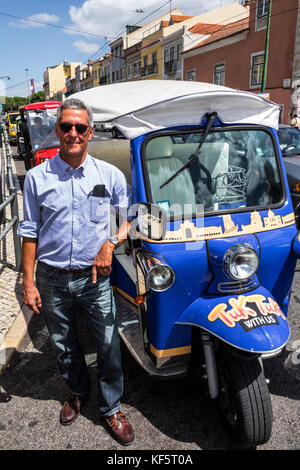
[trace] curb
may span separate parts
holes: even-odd
[[[0,345],[0,376],[8,366],[14,354],[18,349],[22,341],[25,337],[28,331],[28,327],[31,320],[34,314],[35,313],[25,305],[23,305],[20,312],[10,328],[7,332],[2,343]]]

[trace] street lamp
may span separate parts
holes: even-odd
[[[8,78],[6,79],[10,80],[10,76],[1,76],[0,79]]]

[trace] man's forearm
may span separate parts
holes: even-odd
[[[128,221],[124,221],[126,222],[123,222],[118,231],[116,234],[120,241],[120,243],[123,243],[127,239],[130,227],[130,222]]]
[[[34,238],[24,237],[22,247],[22,260],[23,278],[23,282],[34,282],[34,270],[36,257],[37,243],[37,239]]]

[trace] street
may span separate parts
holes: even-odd
[[[116,451],[125,449],[108,434],[97,413],[95,353],[93,337],[85,319],[78,312],[82,342],[90,370],[92,389],[90,399],[83,408],[81,414],[72,426],[64,427],[59,424],[59,412],[68,392],[60,377],[43,318],[35,315],[29,326],[29,334],[10,366],[1,377],[0,390],[0,449],[13,450],[98,450]],[[153,379],[144,373],[124,349],[123,362],[125,381],[125,391],[122,402],[122,409],[130,419],[135,429],[135,440],[128,451],[142,450],[163,451],[227,450],[234,448],[223,427],[215,403],[207,397],[199,379],[199,371],[193,368],[188,376],[180,380],[161,382]],[[269,386],[273,409],[273,430],[270,440],[258,450],[300,450],[300,444],[300,295],[300,267],[299,262],[295,274],[289,313],[289,319],[291,334],[286,350],[278,357],[264,361],[266,377],[270,380]],[[14,157],[21,184],[25,173],[23,162]],[[111,133],[96,133],[96,138],[101,140],[111,136]]]

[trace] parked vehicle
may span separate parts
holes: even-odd
[[[120,337],[136,361],[154,378],[172,379],[186,375],[192,367],[198,367],[210,397],[216,401],[231,437],[240,448],[252,448],[268,441],[272,428],[272,406],[263,364],[265,360],[282,352],[289,338],[288,309],[296,262],[300,255],[300,236],[297,231],[291,198],[277,136],[279,106],[255,94],[197,82],[178,82],[149,80],[103,86],[73,95],[89,104],[98,120],[111,119],[130,141],[132,198],[130,214],[133,219],[127,242],[115,250],[113,270],[111,277],[116,302]],[[99,198],[99,207],[108,207],[110,197]],[[115,234],[115,226],[109,235]]]
[[[20,131],[24,147],[21,154],[24,160],[25,168],[27,170],[41,163],[46,159],[51,158],[56,155],[59,149],[59,140],[55,134],[55,128],[57,109],[62,102],[49,101],[47,102],[42,102],[25,105],[19,108],[21,119]]]
[[[119,127],[113,126],[111,131],[112,133],[112,137],[116,139],[120,136],[123,136],[122,132],[117,128]]]
[[[17,112],[12,112],[7,114],[7,122],[8,132],[9,142],[11,145],[17,143],[17,126],[16,122],[17,116],[20,114]]]
[[[281,151],[284,158],[284,164],[286,172],[292,199],[294,209],[296,214],[298,214],[297,206],[300,210],[300,131],[294,127],[280,124],[278,131],[278,135]]]
[[[94,124],[94,128],[96,131],[105,132],[111,131],[113,127],[113,123],[111,122],[95,122]]]

